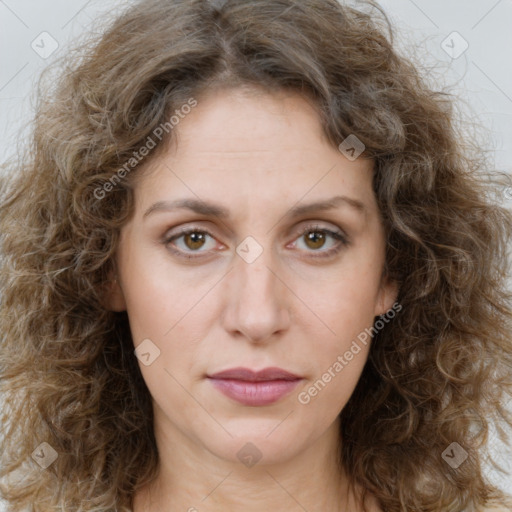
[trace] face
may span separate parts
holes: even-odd
[[[305,451],[327,432],[337,432],[338,416],[353,392],[367,358],[370,343],[357,342],[359,352],[354,347],[354,340],[393,304],[397,289],[383,278],[385,238],[372,188],[372,162],[361,156],[352,162],[325,140],[317,113],[305,98],[288,93],[272,94],[232,90],[209,93],[175,128],[178,142],[144,170],[135,185],[135,214],[123,228],[117,255],[117,281],[108,297],[110,309],[127,311],[135,347],[140,347],[139,366],[153,399],[156,439],[179,437],[189,448],[228,462],[240,463],[239,449],[255,450],[265,463],[285,461]],[[275,366],[299,377],[285,382],[274,375],[268,383],[257,383],[209,378],[212,374],[237,367],[259,370]]]

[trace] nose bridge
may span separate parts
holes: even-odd
[[[288,302],[286,295],[286,289],[274,269],[275,263],[271,249],[258,242],[252,237],[247,237],[237,248],[237,253],[233,270],[229,273],[230,287],[230,296],[227,302],[228,311],[226,317],[227,321],[226,330],[237,331],[253,341],[260,341],[270,338],[273,334],[286,328],[289,320],[287,308]]]
[[[273,300],[276,292],[275,280],[277,279],[274,273],[270,271],[273,265],[273,259],[270,248],[266,248],[253,261],[240,256],[235,265],[235,274],[240,281],[240,290],[249,292],[245,298],[250,297],[257,301],[260,299]],[[254,252],[254,248],[250,248],[249,255]],[[240,249],[240,252],[244,249]]]

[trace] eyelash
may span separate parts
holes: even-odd
[[[317,225],[309,225],[301,231],[295,240],[298,240],[306,234],[312,232],[318,232],[326,234],[330,236],[339,242],[337,246],[327,251],[306,251],[308,252],[312,252],[311,256],[314,258],[328,258],[340,252],[345,247],[350,245],[349,241],[342,231],[334,231],[326,228],[322,228]],[[170,245],[173,241],[190,234],[195,233],[206,234],[211,237],[215,238],[208,230],[195,228],[185,228],[177,234],[165,237],[161,242],[166,246]],[[170,249],[173,253],[190,260],[201,257],[200,255],[197,256],[185,253],[178,249]],[[316,252],[320,252],[322,254],[313,254]]]

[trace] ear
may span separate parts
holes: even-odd
[[[109,273],[109,277],[107,283],[105,284],[102,303],[106,309],[117,312],[121,312],[126,310],[126,303],[123,291],[121,285],[117,276],[113,270]]]
[[[395,281],[390,279],[387,275],[383,273],[376,303],[375,313],[374,316],[379,316],[384,314],[391,309],[396,300],[398,295],[399,289],[398,283]]]

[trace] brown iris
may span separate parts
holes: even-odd
[[[310,248],[316,249],[320,248],[324,245],[325,241],[325,234],[320,231],[310,231],[306,236],[306,242]],[[309,245],[311,243],[314,245]]]
[[[188,233],[183,235],[184,237],[184,241],[187,247],[192,250],[193,249],[199,249],[204,244],[205,240],[205,235],[204,233],[196,232],[191,232],[193,233]],[[192,241],[190,242],[192,243],[188,243],[188,240]]]

